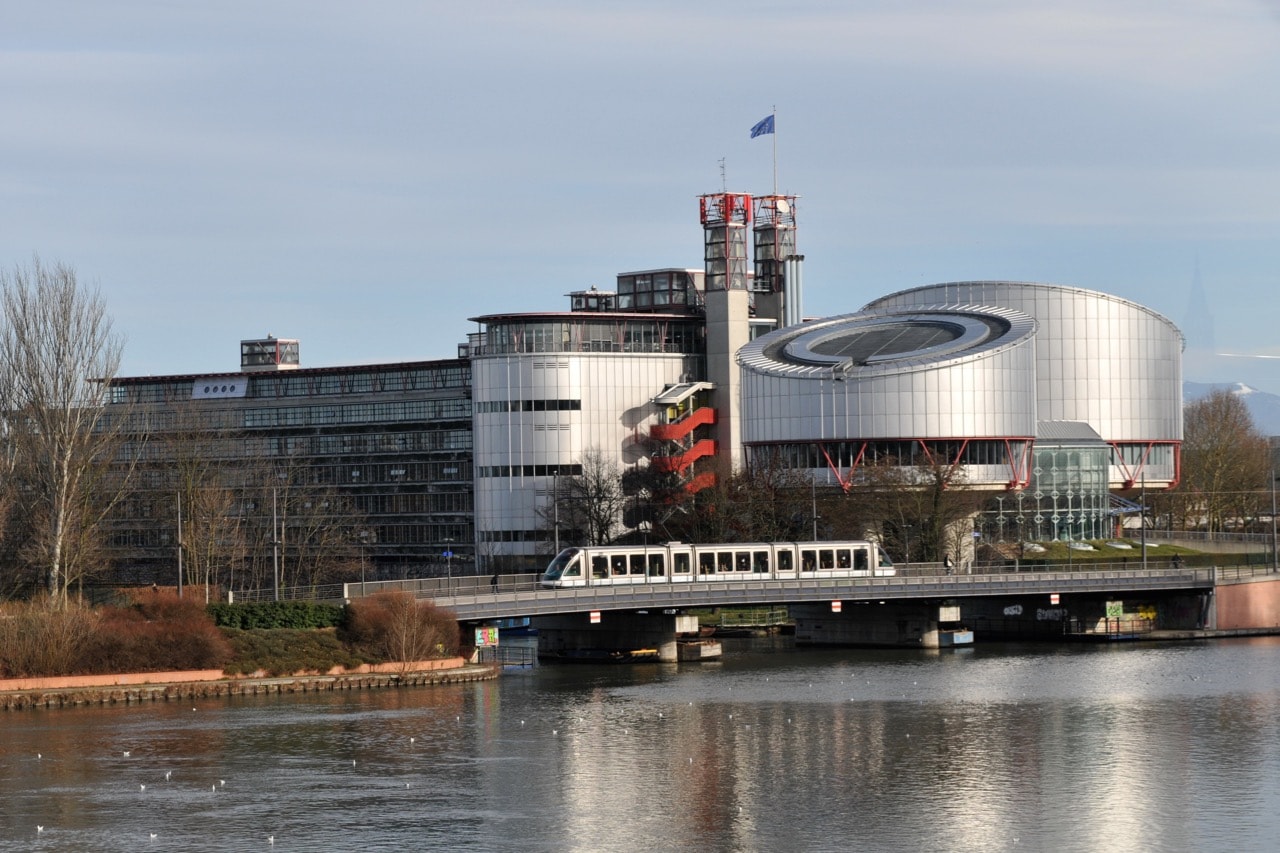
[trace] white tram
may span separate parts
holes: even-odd
[[[703,544],[668,543],[664,545],[630,546],[569,547],[555,556],[541,576],[540,585],[552,588],[625,584],[711,582],[728,580],[863,577],[882,577],[896,574],[892,561],[873,541],[834,541],[826,542],[731,543]]]

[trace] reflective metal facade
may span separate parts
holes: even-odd
[[[483,354],[472,358],[476,533],[481,560],[490,563],[500,556],[516,561],[552,551],[554,534],[549,512],[555,477],[579,474],[584,454],[594,449],[623,469],[644,459],[649,424],[656,422],[657,410],[650,401],[655,394],[699,369],[701,357],[688,353],[589,353],[563,352]]]
[[[844,443],[874,441],[903,443],[903,453],[917,440],[1030,441],[1036,433],[1034,320],[1021,312],[997,308],[931,306],[912,311],[884,311],[847,315],[783,329],[755,340],[740,351],[738,360],[743,372],[743,442],[754,452],[820,447],[819,456],[790,455],[804,467],[844,467],[835,454],[847,453]],[[971,483],[1008,485],[1012,476],[1006,459],[989,459],[987,463],[965,466]]]
[[[1086,423],[1111,446],[1110,484],[1115,488],[1163,487],[1176,480],[1178,448],[1182,439],[1181,333],[1167,318],[1143,306],[1105,293],[1063,286],[997,281],[936,284],[899,292],[871,302],[863,312],[780,330],[743,349],[738,359],[744,372],[744,444],[749,448],[798,446],[814,442],[883,440],[994,439],[1035,436],[1038,422]],[[969,467],[971,482],[999,483],[1008,472]],[[999,320],[1011,324],[1002,335],[982,334],[982,326]],[[949,322],[970,322],[960,333],[938,331]]]
[[[1116,487],[1132,488],[1140,478],[1149,485],[1166,485],[1176,477],[1176,449],[1182,438],[1182,370],[1183,335],[1171,321],[1149,308],[1109,294],[1065,286],[1003,281],[973,281],[930,285],[885,296],[866,305],[867,311],[906,310],[942,303],[998,306],[1024,312],[1037,320],[1035,397],[1040,421],[1075,421],[1089,424],[1115,448],[1111,480]]]

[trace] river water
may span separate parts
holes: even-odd
[[[446,687],[25,712],[0,715],[0,850],[193,850],[746,851],[1241,851],[1273,849],[1280,838],[1280,638],[1173,644],[1068,647],[992,644],[952,651],[797,650],[780,639],[727,642],[723,661],[693,665],[549,666],[509,671],[496,681]]]

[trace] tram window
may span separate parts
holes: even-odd
[[[836,550],[837,568],[843,569],[847,569],[851,568],[851,553],[849,549],[842,548]]]
[[[714,553],[701,553],[699,556],[699,574],[714,574],[716,570],[715,567],[715,557]]]
[[[819,555],[819,568],[825,570],[831,570],[834,566],[834,554],[832,549],[820,549],[818,553]]]
[[[677,553],[673,555],[673,566],[672,568],[673,574],[688,574],[690,571],[690,556],[685,553]]]
[[[749,552],[736,552],[735,556],[736,564],[736,570],[740,572],[749,572],[751,568],[750,562],[751,556]]]
[[[574,559],[571,564],[563,573],[562,577],[580,577],[581,573],[581,559]]]
[[[816,553],[812,550],[807,549],[801,551],[801,567],[803,571],[813,571],[816,567]]]
[[[592,566],[592,577],[602,579],[608,576],[606,556],[594,556],[591,558]]]
[[[859,571],[867,571],[869,561],[867,551],[861,549],[854,552],[854,568]]]
[[[766,551],[757,551],[753,553],[753,570],[757,573],[767,573],[769,570],[769,553]]]
[[[611,558],[611,565],[612,573],[616,576],[625,575],[627,571],[626,559],[625,555],[616,555]]]
[[[778,553],[778,571],[788,572],[794,570],[793,557],[793,553],[788,550],[783,550]]]
[[[648,557],[648,574],[652,577],[660,577],[665,575],[664,554],[650,554]]]
[[[717,570],[720,572],[731,573],[733,570],[733,553],[729,551],[717,552]]]
[[[645,554],[632,554],[630,558],[631,574],[636,575],[645,575]]]

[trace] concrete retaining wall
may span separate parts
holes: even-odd
[[[1215,628],[1222,630],[1280,628],[1280,580],[1271,576],[1231,583],[1219,583],[1215,592]]]
[[[447,659],[360,667],[357,672],[323,675],[315,674],[268,678],[250,677],[225,678],[220,671],[201,671],[70,677],[55,679],[22,679],[0,680],[0,710],[12,710],[102,704],[126,704],[248,695],[319,692],[462,683],[490,679],[498,675],[497,667],[466,665],[461,658]],[[96,684],[74,683],[95,678]]]

